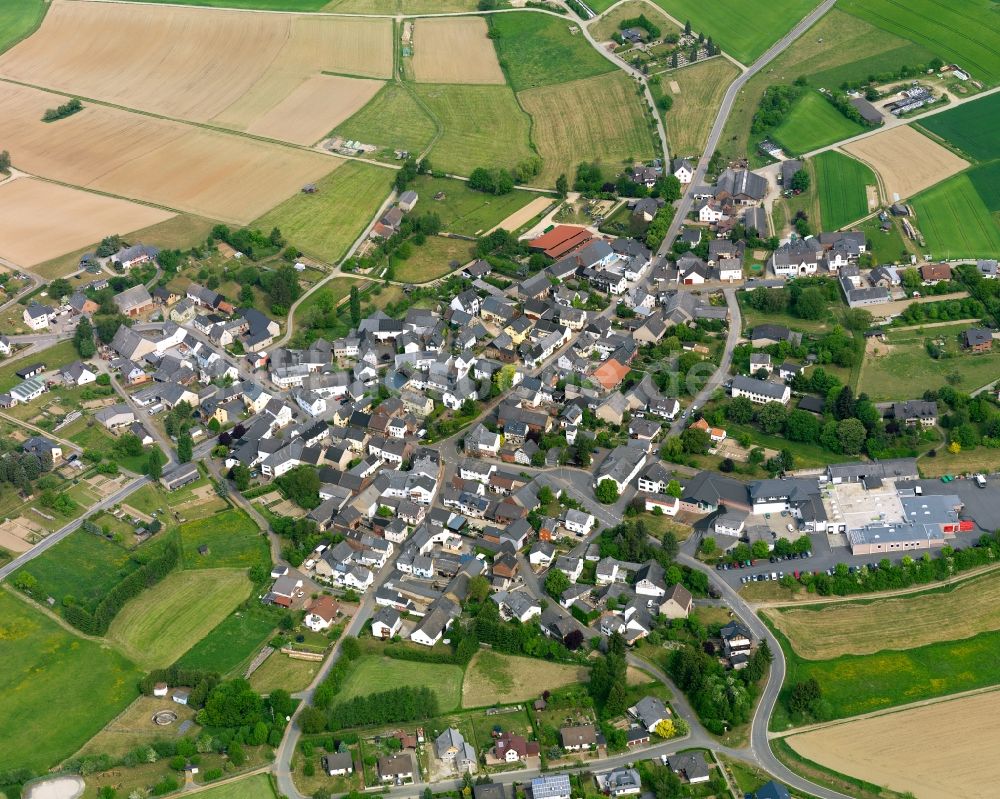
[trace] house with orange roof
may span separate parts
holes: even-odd
[[[727,438],[727,433],[724,429],[710,426],[704,418],[701,418],[691,425],[692,428],[705,431],[709,434],[710,440],[714,443],[719,443],[723,441]]]
[[[622,364],[614,358],[610,358],[593,371],[592,377],[598,381],[604,389],[609,391],[618,387],[630,370],[629,366]]]

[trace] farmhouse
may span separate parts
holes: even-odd
[[[116,294],[113,298],[114,303],[124,316],[134,318],[152,309],[154,302],[144,284],[139,284]]]
[[[193,482],[197,481],[200,477],[200,473],[194,463],[185,463],[164,472],[160,479],[165,488],[169,491],[177,490]]]
[[[127,270],[131,268],[151,261],[159,254],[159,249],[152,246],[145,246],[141,244],[137,244],[130,247],[124,248],[120,248],[111,258],[112,262],[119,265],[122,269]]]
[[[33,301],[23,311],[22,316],[24,323],[32,330],[36,331],[47,329],[50,323],[54,319],[55,313],[52,307],[40,304]]]
[[[716,200],[729,200],[735,204],[746,205],[754,205],[763,200],[767,193],[768,184],[766,178],[746,169],[727,169],[719,175],[716,183],[714,196]]]

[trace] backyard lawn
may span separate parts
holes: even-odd
[[[267,543],[253,520],[241,510],[229,509],[213,515],[183,523],[179,528],[181,538],[184,567],[188,569],[248,568],[258,564],[269,565],[270,559]],[[204,545],[208,551],[203,554],[198,549]]]
[[[538,698],[543,691],[556,689],[578,682],[586,682],[589,673],[586,667],[554,663],[532,658],[516,657],[485,650],[478,652],[467,668],[462,687],[462,703],[464,707],[483,707],[499,703],[514,703]]]
[[[781,145],[788,155],[801,155],[819,148],[859,134],[865,130],[862,126],[846,117],[817,91],[807,90],[795,104],[785,118],[772,133],[772,138]]]
[[[267,658],[263,664],[253,672],[250,678],[250,682],[254,690],[266,695],[277,688],[294,692],[303,690],[309,686],[322,664],[321,662],[297,659],[275,652]]]
[[[414,245],[408,258],[404,260],[396,254],[392,256],[392,273],[395,280],[410,283],[424,283],[444,275],[469,262],[473,256],[472,243],[464,239],[457,239],[438,236],[429,236],[423,245]]]
[[[463,672],[458,665],[423,663],[378,656],[364,656],[355,662],[338,696],[338,701],[346,701],[354,697],[385,691],[401,685],[430,688],[437,694],[440,708],[445,713],[460,707]]]

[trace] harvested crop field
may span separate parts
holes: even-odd
[[[662,76],[660,90],[673,97],[673,105],[665,115],[665,126],[671,154],[694,155],[702,151],[726,90],[739,73],[738,69],[726,58],[714,58],[671,72],[670,80]]]
[[[116,108],[90,105],[68,118],[48,125],[40,120],[45,109],[58,105],[62,98],[43,91],[0,82],[0,102],[6,111],[0,118],[0,140],[14,155],[15,166],[28,172],[62,182],[161,205],[218,220],[244,224],[344,163],[341,159],[143,115]]]
[[[889,649],[907,649],[938,642],[966,638],[988,630],[1000,630],[1000,574],[994,573],[958,583],[945,589],[914,595],[860,602],[841,602],[786,609],[773,608],[763,611],[787,638],[798,655],[810,660],[823,660],[847,654],[862,655]]]
[[[984,799],[995,796],[996,741],[1000,732],[1000,690],[938,702],[928,705],[835,725],[787,738],[787,742],[799,755],[835,771],[901,792],[906,791],[913,795],[938,799]]]
[[[955,174],[968,166],[967,162],[909,126],[900,126],[844,145],[841,149],[872,167],[882,178],[889,200],[894,200],[896,195],[901,199],[907,198]]]
[[[625,159],[645,159],[655,156],[653,138],[644,109],[644,103],[636,96],[633,82],[622,73],[614,73],[520,92],[518,96],[523,106],[533,118],[532,134],[543,161],[542,171],[533,183],[544,186],[552,186],[560,174],[573,175],[577,165],[585,161],[597,161],[618,167]]]
[[[536,698],[545,690],[552,690],[588,680],[588,669],[584,667],[553,663],[537,659],[518,657],[487,651],[479,651],[467,668],[462,687],[462,703],[464,707],[482,707],[501,702],[518,702]]]
[[[455,18],[428,18],[417,20],[414,27],[414,48],[412,60],[413,75],[418,82],[433,83],[504,84],[504,75],[500,67],[492,41],[487,36],[487,23],[482,17],[459,17]]]
[[[0,75],[23,82],[180,119],[246,129],[293,96],[303,94],[302,85],[324,72],[371,78],[389,78],[392,70],[391,20],[252,13],[167,6],[55,1],[38,32],[0,58]],[[284,110],[300,112],[305,125],[318,113],[301,103]],[[343,101],[337,99],[332,108],[319,112],[336,114]]]
[[[97,242],[110,231],[117,231],[123,234],[170,219],[172,214],[159,209],[119,199],[107,197],[30,178],[20,178],[0,184],[0,257],[23,267],[30,267],[71,251]]]

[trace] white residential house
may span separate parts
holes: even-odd
[[[595,517],[591,514],[573,509],[568,509],[565,514],[563,521],[563,527],[579,536],[585,536],[589,534],[595,523]]]
[[[54,309],[48,306],[42,305],[36,302],[31,302],[24,310],[22,314],[23,321],[31,330],[36,331],[47,329],[50,323],[55,317]]]
[[[712,200],[703,200],[698,207],[698,218],[700,222],[709,223],[713,223],[721,221],[724,217],[723,209]]]
[[[682,158],[678,158],[673,160],[673,174],[683,186],[691,183],[694,175],[694,169],[692,165],[687,159]]]
[[[742,264],[741,260],[737,258],[721,258],[718,264],[719,276],[719,280],[723,282],[733,282],[741,280],[743,277]]]

